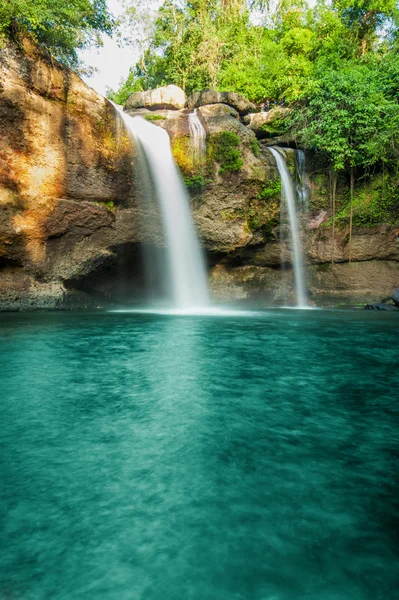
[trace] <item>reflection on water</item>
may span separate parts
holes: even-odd
[[[250,318],[116,314],[82,314],[4,315],[0,317],[1,378],[1,477],[2,551],[0,557],[0,599],[121,599],[378,600],[395,600],[399,588],[397,463],[399,446],[397,343],[398,321],[396,316],[349,312],[273,311]]]

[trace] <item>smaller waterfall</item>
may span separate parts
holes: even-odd
[[[204,162],[206,155],[206,132],[199,118],[197,113],[197,109],[193,109],[195,111],[189,114],[189,128],[193,151],[193,161],[195,165],[200,165]]]
[[[275,159],[281,180],[281,198],[283,202],[286,202],[288,213],[292,245],[293,263],[294,275],[296,294],[297,306],[302,308],[308,306],[305,282],[303,262],[303,257],[296,210],[294,189],[289,171],[284,157],[280,154],[276,148],[268,148]]]
[[[189,201],[172,155],[170,141],[168,133],[160,127],[150,123],[139,116],[131,117],[116,107],[129,133],[139,150],[138,155],[143,169],[147,169],[148,177],[153,183],[156,198],[161,210],[167,257],[169,293],[173,309],[184,310],[201,310],[209,306],[209,301],[205,263],[196,234],[190,211]]]
[[[307,184],[306,177],[305,155],[303,150],[299,149],[296,152],[297,178],[296,187],[297,195],[301,208],[307,210],[308,208],[309,193],[309,189]]]

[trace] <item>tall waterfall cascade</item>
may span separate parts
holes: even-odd
[[[284,157],[277,149],[272,147],[268,148],[275,159],[280,176],[281,182],[281,201],[285,203],[287,207],[291,239],[292,254],[297,307],[303,308],[308,306],[303,260],[303,254],[298,223],[293,182]]]
[[[124,122],[130,137],[138,149],[138,159],[141,163],[142,168],[148,170],[148,177],[152,180],[155,195],[160,207],[167,255],[167,287],[172,309],[187,311],[199,311],[209,306],[209,299],[205,263],[190,212],[189,200],[174,161],[172,154],[169,136],[165,130],[153,124],[138,116],[132,117],[123,112],[120,108],[116,107]]]
[[[296,154],[297,175],[296,190],[299,203],[302,209],[308,210],[309,192],[306,174],[305,155],[304,151],[300,149],[296,149]]]
[[[193,152],[193,160],[194,164],[199,165],[203,163],[205,159],[206,155],[206,132],[197,113],[197,108],[191,113],[190,113],[188,117],[189,121],[189,128],[191,141]]]

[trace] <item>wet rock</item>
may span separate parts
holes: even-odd
[[[255,105],[249,101],[241,94],[233,92],[219,92],[212,90],[205,90],[192,93],[187,100],[187,107],[190,109],[197,108],[205,105],[220,104],[225,104],[234,108],[242,116],[255,111],[256,109]]]
[[[384,225],[366,228],[362,227],[353,228],[351,248],[349,246],[349,237],[348,228],[336,228],[335,233],[334,244],[332,237],[332,232],[331,228],[321,228],[313,230],[313,234],[307,238],[308,253],[309,259],[312,263],[329,263],[334,255],[334,262],[341,262],[348,261],[350,256],[352,261],[368,261],[377,259],[399,261],[399,246],[396,241],[399,230],[399,227],[391,227]]]
[[[399,288],[393,290],[392,296],[391,298],[396,307],[398,307],[399,309]]]
[[[365,307],[366,310],[373,310],[388,311],[390,312],[399,310],[399,307],[396,306],[383,303],[375,303],[373,304],[367,304]]]
[[[169,109],[176,110],[183,109],[186,103],[186,96],[184,91],[176,85],[169,85],[168,86],[160,87],[155,89],[142,92],[137,92],[131,95],[127,100],[124,109],[128,111],[140,108],[146,108],[150,110]]]

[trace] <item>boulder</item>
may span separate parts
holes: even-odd
[[[239,119],[239,114],[236,109],[231,106],[224,104],[211,104],[207,105],[204,105],[197,110],[204,119],[225,117],[228,116],[236,118],[234,119]]]
[[[186,96],[184,91],[177,86],[173,85],[166,86],[142,92],[133,93],[127,100],[124,108],[128,111],[141,108],[146,108],[150,110],[164,110],[168,109],[173,110],[178,110],[183,109],[186,103]]]
[[[254,132],[258,139],[274,138],[284,133],[286,129],[285,120],[290,113],[290,109],[286,107],[277,106],[266,112],[253,113],[249,114],[244,118],[244,122],[250,130]]]
[[[393,305],[389,305],[384,303],[376,303],[372,304],[366,304],[365,309],[368,310],[373,310],[388,311],[390,312],[399,310],[399,307]]]
[[[255,112],[256,108],[254,104],[249,101],[241,94],[233,92],[220,92],[213,90],[196,91],[190,95],[187,101],[187,106],[189,109],[196,108],[207,105],[218,104],[226,104],[236,109],[241,116],[246,115],[251,112]]]

